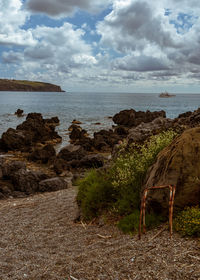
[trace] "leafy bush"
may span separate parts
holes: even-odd
[[[137,228],[138,216],[137,214],[140,206],[140,195],[141,187],[143,183],[148,169],[154,162],[158,153],[165,147],[170,144],[173,139],[176,135],[175,131],[169,130],[158,135],[152,136],[148,142],[146,142],[142,145],[133,145],[129,146],[125,143],[122,144],[117,157],[106,171],[101,172],[93,170],[83,179],[78,182],[79,189],[77,199],[82,211],[83,217],[86,219],[91,219],[101,214],[106,209],[118,216],[125,216],[130,215],[121,222],[121,227],[125,227],[125,223],[129,228]]]
[[[120,220],[118,224],[117,224],[119,229],[120,229],[125,233],[133,233],[133,232],[138,230],[139,225],[140,211],[138,210],[134,210],[133,213],[127,216]],[[148,214],[147,212],[145,219],[147,228],[151,228],[154,226],[155,226],[159,225],[163,218],[154,214]]]
[[[131,214],[134,209],[139,209],[140,203],[140,192],[148,169],[155,161],[156,157],[160,151],[171,143],[173,139],[177,134],[174,131],[170,130],[151,137],[147,143],[146,141],[143,145],[139,145],[133,144],[127,148],[127,145],[123,144],[118,156],[113,163],[109,171],[111,175],[111,181],[114,188],[117,189],[118,196],[116,204],[118,205],[115,207],[120,215],[124,215]]]
[[[96,170],[92,169],[85,178],[78,181],[77,182],[78,187],[79,185],[79,189],[77,197],[77,202],[78,204],[81,208],[84,219],[89,220],[95,217],[96,217],[102,213],[102,211],[110,207],[111,203],[113,203],[114,199],[114,194],[115,192],[109,179],[105,173],[101,171],[101,173]]]
[[[197,207],[189,207],[185,209],[181,212],[177,216],[174,220],[174,226],[175,230],[181,233],[181,235],[186,236],[196,236],[200,237],[200,209],[197,205]]]

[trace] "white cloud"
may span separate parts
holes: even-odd
[[[10,69],[13,74],[14,70],[16,78],[41,80],[53,82],[63,85],[67,88],[74,88],[81,90],[95,87],[117,89],[150,87],[159,83],[178,84],[182,85],[194,83],[198,84],[200,75],[200,21],[199,17],[200,11],[200,2],[193,0],[189,1],[183,0],[153,0],[72,0],[67,1],[59,0],[27,0],[23,6],[21,0],[0,0],[0,44],[9,45],[9,49],[2,54],[2,60],[6,69]],[[23,26],[35,12],[40,12],[52,17],[57,18],[68,16],[80,9],[93,13],[105,8],[112,3],[112,8],[110,13],[96,25],[96,30],[91,27],[90,22],[85,22],[80,28],[67,22],[67,18],[54,23],[65,22],[60,27],[50,27],[43,25],[34,27],[24,30]],[[22,47],[16,49],[12,47],[17,45]],[[79,13],[72,18],[74,22]],[[25,6],[29,7],[29,11],[25,10]],[[97,38],[100,34],[100,44]]]
[[[19,0],[1,0],[0,3],[0,44],[9,45],[32,45],[35,43],[33,39],[32,34],[30,31],[26,31],[22,29],[21,28],[25,23],[28,17],[29,17],[29,13],[26,11],[22,10],[22,2]]]

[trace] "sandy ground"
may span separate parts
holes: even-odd
[[[109,225],[85,225],[73,222],[77,212],[75,200],[76,188],[70,187],[69,189],[56,192],[36,195],[28,198],[15,199],[11,199],[0,201],[0,280],[21,280],[25,279],[32,280],[38,280],[42,279],[51,280],[78,280],[82,279],[107,280],[111,279],[116,280],[136,280],[153,279],[165,280],[186,279],[191,280],[196,279],[200,280],[200,242],[196,239],[185,239],[174,233],[173,240],[169,239],[169,234],[167,230],[163,232],[157,237],[151,240],[160,229],[149,231],[140,242],[136,236],[123,235],[116,227]]]

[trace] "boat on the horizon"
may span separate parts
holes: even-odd
[[[170,94],[166,91],[161,93],[160,93],[159,97],[163,98],[167,98],[177,96],[174,94]]]

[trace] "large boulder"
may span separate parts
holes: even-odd
[[[102,155],[98,154],[88,154],[90,155],[86,155],[83,159],[79,160],[73,160],[68,163],[70,168],[79,168],[83,169],[92,168],[98,168],[103,166],[104,164],[105,159]]]
[[[2,134],[2,146],[4,149],[5,150],[22,150],[26,149],[26,147],[31,145],[31,136],[29,135],[24,131],[17,130],[12,128],[9,128],[7,131]]]
[[[139,143],[143,142],[151,136],[157,134],[170,128],[174,125],[172,120],[170,119],[160,117],[155,119],[151,122],[147,123],[142,123],[136,127],[129,129],[129,130],[127,138],[129,144],[135,142]]]
[[[110,129],[111,130],[100,130],[99,132],[95,132],[94,135],[93,144],[96,150],[104,152],[105,151],[110,151],[116,143],[117,144],[122,138],[122,136],[121,136]]]
[[[170,145],[160,152],[154,165],[150,169],[147,175],[145,186],[146,187],[165,185],[171,184],[176,186],[175,204],[175,209],[182,209],[186,206],[197,205],[200,203],[200,127],[190,129],[186,130],[183,134],[175,139]],[[150,192],[148,206],[152,208],[157,212],[167,212],[168,207],[169,195],[169,190],[155,190]]]
[[[70,140],[71,143],[77,145],[81,145],[85,150],[90,151],[92,150],[93,144],[93,140],[89,137],[88,136],[87,131],[83,129],[78,125],[74,124],[72,124],[68,129],[70,132],[69,136]]]
[[[66,161],[76,160],[80,160],[87,154],[83,147],[79,146],[81,145],[76,145],[70,144],[61,149],[57,157],[58,158],[62,159]]]
[[[2,159],[0,165],[1,170],[2,174],[2,177],[5,178],[11,178],[15,172],[16,172],[21,169],[26,169],[26,165],[25,162],[21,161],[7,161],[4,159]]]
[[[131,110],[125,110],[121,111],[115,115],[114,115],[113,119],[114,123],[118,124],[119,125],[123,125],[129,127],[137,126],[138,125],[143,122],[145,123],[150,122],[159,117],[166,117],[166,115],[165,111],[159,111],[151,112],[147,110],[146,112],[140,111],[136,111],[133,109],[129,109]]]
[[[41,161],[43,163],[47,163],[51,158],[55,157],[56,153],[55,148],[54,149],[53,145],[49,144],[41,148],[35,148],[33,152],[30,154],[29,159],[33,161]]]
[[[39,184],[39,191],[42,192],[46,192],[46,191],[48,192],[55,191],[63,189],[66,189],[68,187],[68,183],[62,178],[56,177],[48,179],[45,180],[42,180]]]
[[[39,191],[39,182],[41,181],[49,178],[45,173],[38,171],[34,171],[22,169],[19,170],[13,174],[11,179],[16,191],[24,192],[25,193],[29,195],[30,194],[34,194],[34,193]]]

